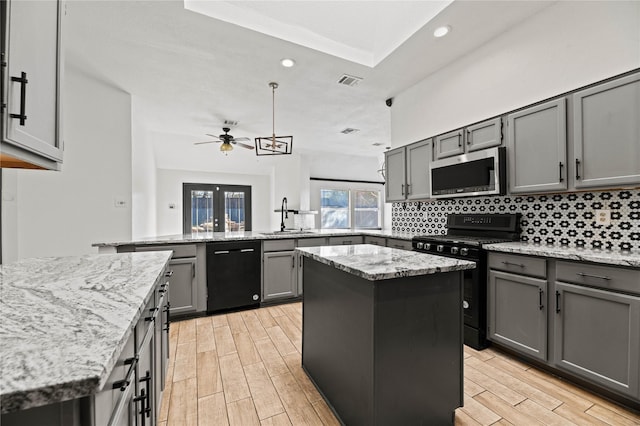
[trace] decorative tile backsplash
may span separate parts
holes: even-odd
[[[504,196],[491,196],[419,202],[392,203],[392,231],[426,234],[446,234],[446,218],[449,213],[521,213],[521,240],[537,243],[608,249],[636,250],[640,249],[640,189],[540,195]],[[611,209],[611,224],[607,226],[597,225],[595,221],[595,211],[602,209]]]

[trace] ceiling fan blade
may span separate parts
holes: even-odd
[[[245,137],[237,137],[239,138],[234,138],[235,141],[251,141],[251,138]]]
[[[221,138],[217,135],[209,134],[205,134],[208,136],[210,136],[217,139],[219,139]]]
[[[202,142],[197,142],[193,144],[195,145],[205,144],[214,143],[220,143],[220,141],[206,141]]]
[[[254,149],[254,146],[253,146],[246,144],[233,141],[233,143],[244,148],[252,150]]]

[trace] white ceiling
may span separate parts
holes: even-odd
[[[67,2],[66,31],[67,66],[95,76],[131,94],[137,124],[143,127],[154,147],[157,167],[199,170],[242,171],[241,162],[250,171],[258,163],[273,164],[248,150],[236,149],[225,158],[215,144],[194,146],[194,142],[208,140],[206,133],[220,134],[224,119],[240,122],[231,132],[234,136],[259,137],[272,133],[270,80],[278,82],[280,87],[276,90],[275,125],[277,135],[294,135],[294,151],[318,151],[370,156],[380,155],[390,143],[390,111],[385,101],[463,55],[548,6],[548,1],[455,1],[447,6],[447,2],[407,1],[285,1],[189,2],[188,7],[224,10],[225,16],[219,19],[185,9],[183,1],[79,1]],[[355,87],[340,86],[337,81],[343,73],[363,77],[363,81]],[[437,40],[431,35],[434,29],[444,23],[454,28],[448,36]],[[279,63],[284,57],[296,59],[296,67],[285,69]],[[339,132],[349,126],[359,131],[345,136]],[[261,16],[268,25],[255,26]],[[342,52],[330,49],[338,45],[345,48]],[[330,41],[324,48],[317,40]],[[240,25],[252,25],[256,31]]]

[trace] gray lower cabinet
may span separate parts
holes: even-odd
[[[386,242],[386,246],[389,247],[406,250],[412,250],[412,243],[410,240],[406,240],[394,238],[387,238]]]
[[[509,193],[530,193],[563,190],[567,189],[566,120],[566,101],[564,97],[537,106],[516,112],[507,116],[507,143],[509,178]]]
[[[369,244],[381,246],[386,246],[386,238],[384,237],[369,236],[365,235],[363,240],[364,244]]]
[[[294,251],[284,251],[280,252],[272,252],[264,253],[263,258],[263,301],[267,301],[275,299],[294,297],[298,296],[297,281],[297,259]]]
[[[547,315],[546,306],[547,280],[504,272],[490,269],[489,276],[489,326],[488,335],[491,340],[512,348],[538,359],[547,360]]]
[[[172,259],[170,262],[170,270],[174,272],[170,278],[171,285],[170,288],[170,311],[171,315],[176,315],[192,313],[197,311],[197,303],[196,258],[184,258],[182,259]]]
[[[329,237],[328,241],[329,245],[346,245],[363,244],[364,238],[362,235],[353,235],[351,236],[343,236]]]
[[[640,72],[575,93],[573,97],[573,142],[575,169],[575,188],[604,187],[614,187],[618,185],[630,185],[640,183],[640,112]]]
[[[311,238],[304,238],[296,240],[296,247],[310,247],[328,245],[328,237],[313,237]],[[303,256],[298,254],[297,263],[297,286],[298,296],[303,296]]]
[[[554,363],[557,367],[624,394],[639,398],[640,336],[640,297],[617,293],[578,285],[556,282],[555,291]]]

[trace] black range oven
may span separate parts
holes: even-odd
[[[520,214],[449,214],[447,218],[447,234],[417,236],[412,239],[413,250],[437,255],[474,261],[477,265],[475,269],[464,271],[464,344],[479,350],[486,348],[488,344],[486,339],[487,319],[487,255],[482,246],[486,244],[519,240],[520,232]]]

